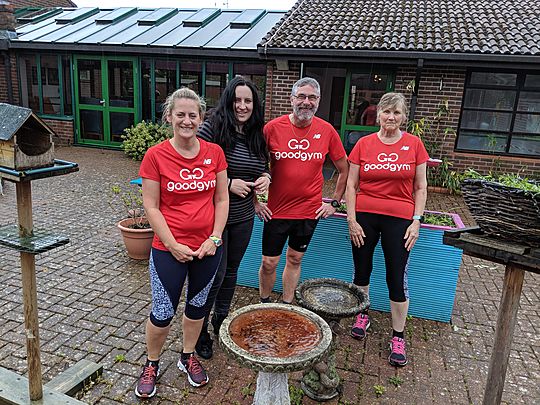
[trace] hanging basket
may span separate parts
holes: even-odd
[[[462,192],[468,208],[476,222],[485,233],[498,238],[507,240],[511,242],[527,245],[534,247],[540,247],[540,194],[536,194],[490,181],[478,179],[466,179],[462,185]]]

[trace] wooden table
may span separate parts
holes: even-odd
[[[483,405],[496,405],[500,404],[503,391],[508,362],[522,289],[525,271],[540,274],[540,248],[532,248],[499,240],[483,234],[479,227],[458,230],[446,231],[443,237],[443,243],[462,249],[465,254],[501,264],[506,266],[501,299],[497,317],[493,350],[489,365],[488,376],[483,399]]]

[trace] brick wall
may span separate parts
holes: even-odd
[[[76,7],[75,3],[69,0],[11,0],[13,7],[17,9],[28,7],[68,7],[66,8]]]
[[[62,120],[46,119],[42,120],[57,134],[53,138],[55,145],[60,146],[66,146],[74,144],[74,122],[71,120]]]
[[[294,63],[289,62],[289,70],[285,71],[278,70],[275,63],[269,63],[267,68],[266,89],[266,97],[265,120],[266,121],[291,112],[290,93],[293,85],[300,77],[300,64],[293,62]]]
[[[0,102],[9,102],[8,93],[8,87],[6,77],[5,61],[3,53],[0,57]],[[16,54],[10,53],[11,70],[13,103],[13,104],[18,105],[19,101],[18,86],[17,72],[16,63]]]
[[[441,119],[438,134],[434,137],[428,136],[428,139],[441,142],[441,150],[440,155],[435,157],[445,156],[452,162],[454,170],[461,172],[468,168],[473,168],[478,171],[484,173],[494,170],[510,172],[519,172],[526,176],[538,176],[540,169],[540,159],[493,156],[470,153],[455,152],[454,147],[456,138],[455,133],[444,136],[444,131],[447,127],[457,132],[465,80],[465,69],[445,68],[424,68],[420,82],[415,119],[426,117],[432,120],[437,111],[442,100],[447,99],[450,112],[448,116]],[[396,91],[405,93],[410,95],[406,87],[415,77],[416,69],[411,67],[397,69],[395,87]],[[433,132],[437,132],[436,127],[432,126]]]
[[[0,30],[15,31],[16,21],[13,11],[14,10],[13,5],[8,2],[4,0],[4,1],[0,2]]]

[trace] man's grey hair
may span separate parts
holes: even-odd
[[[319,95],[320,97],[320,86],[317,80],[313,78],[309,77],[304,77],[300,79],[293,85],[291,92],[292,97],[297,95],[298,88],[308,85],[312,87],[316,92],[318,97]]]

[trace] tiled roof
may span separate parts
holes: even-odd
[[[259,45],[271,52],[275,48],[301,48],[313,50],[352,50],[433,52],[540,56],[540,9],[538,0],[298,0],[293,7],[265,37]]]

